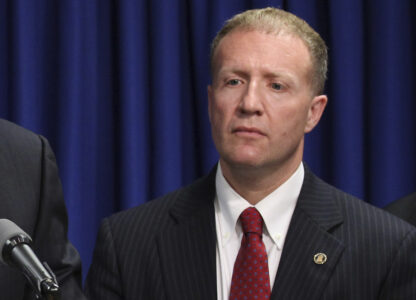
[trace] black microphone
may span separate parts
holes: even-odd
[[[59,299],[59,287],[55,276],[49,267],[46,263],[42,264],[33,251],[30,246],[32,242],[31,237],[14,223],[7,219],[0,219],[0,262],[4,264],[17,268],[21,271],[30,283],[35,291],[37,298],[44,299]]]

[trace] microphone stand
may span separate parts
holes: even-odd
[[[49,278],[41,282],[37,289],[35,290],[36,294],[36,298],[40,300],[59,300],[60,298],[60,292],[56,277],[46,262],[43,262],[43,266],[47,269],[52,278]]]
[[[60,300],[60,292],[58,283],[55,275],[46,262],[41,263],[34,254],[33,252],[23,250],[31,248],[29,246],[33,240],[23,234],[19,234],[7,240],[2,252],[5,261],[11,261],[12,256],[20,258],[15,263],[20,265],[24,275],[31,285],[35,293],[36,299],[43,300]],[[20,248],[16,247],[18,244]]]

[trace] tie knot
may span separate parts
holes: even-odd
[[[256,233],[260,235],[261,237],[262,233],[262,226],[263,220],[260,214],[257,209],[253,207],[249,207],[242,212],[240,216],[240,219],[242,226],[244,234],[249,233]]]

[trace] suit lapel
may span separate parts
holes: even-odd
[[[336,204],[331,196],[331,188],[326,184],[315,176],[305,166],[305,178],[296,208],[294,212],[286,239],[275,281],[272,292],[272,299],[321,299],[321,296],[333,270],[338,262],[345,246],[330,233],[331,229],[338,226],[342,223],[342,217]],[[325,254],[318,256],[322,259],[325,255],[327,259],[325,263],[319,264],[315,262],[314,256],[319,253]]]
[[[213,202],[215,195],[215,168],[207,177],[186,188],[179,195],[175,205],[171,208],[170,212],[173,223],[157,240],[159,253],[161,258],[161,265],[167,292],[167,299],[205,299],[209,300],[216,299],[216,247],[215,216]]]

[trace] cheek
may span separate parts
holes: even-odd
[[[232,114],[232,110],[229,104],[230,104],[229,101],[221,101],[219,98],[211,103],[211,109],[210,113],[211,115],[211,122],[215,124],[216,125],[224,123],[226,123]]]
[[[213,102],[211,107],[210,118],[212,131],[214,135],[215,136],[219,136],[221,135],[223,131],[225,126],[226,120],[225,121],[224,111],[221,106],[218,106],[218,104]]]
[[[273,110],[273,114],[270,114],[269,117],[271,123],[274,131],[279,133],[280,136],[286,136],[290,137],[293,135],[297,135],[298,131],[303,133],[307,117],[307,113],[303,109],[298,106],[281,106]]]

